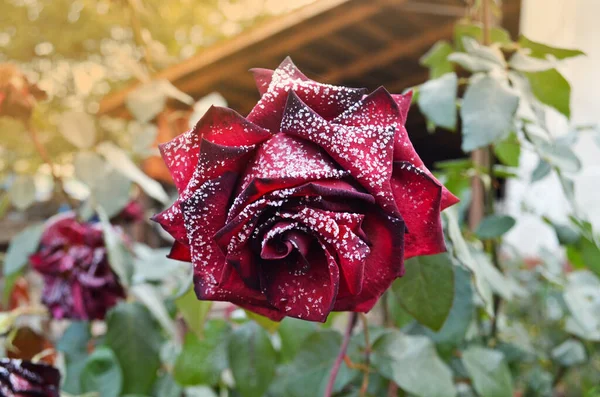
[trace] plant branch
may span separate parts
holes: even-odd
[[[365,361],[366,371],[363,372],[363,378],[360,390],[359,396],[362,397],[366,396],[367,391],[369,383],[369,374],[370,358],[371,348],[367,317],[364,313],[360,313],[359,316],[363,325],[363,330],[365,341]]]
[[[357,321],[358,313],[354,312],[351,315],[351,316],[344,334],[343,340],[338,355],[330,372],[329,379],[325,390],[324,397],[331,397],[333,393],[333,390],[336,378],[347,351],[353,329]]]
[[[26,124],[26,129],[31,139],[34,144],[36,150],[44,162],[49,166],[52,177],[55,183],[58,187],[71,209],[75,210],[77,206],[76,202],[69,196],[64,187],[62,180],[58,175],[55,168],[54,164],[51,158],[45,148],[41,143],[38,138],[36,130],[29,120]]]

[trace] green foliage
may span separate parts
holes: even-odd
[[[64,354],[66,369],[65,379],[63,385],[65,391],[72,394],[80,394],[82,390],[80,382],[81,374],[87,361],[88,353],[88,344],[91,336],[88,322],[81,321],[77,321],[71,323],[56,344],[56,349]]]
[[[533,93],[540,102],[554,108],[559,112],[569,118],[571,113],[570,108],[570,100],[571,88],[569,82],[555,69],[548,70],[534,73],[525,73],[530,85],[531,89]]]
[[[490,215],[482,220],[478,226],[475,232],[481,239],[491,239],[500,237],[507,232],[516,224],[516,220],[510,216],[502,215]]]
[[[222,371],[227,368],[228,364],[227,353],[227,346],[231,331],[231,327],[225,322],[221,320],[212,320],[207,322],[201,338],[194,333],[190,332],[186,334],[184,343],[181,352],[177,358],[173,371],[173,375],[178,384],[185,386],[204,385],[214,385],[218,383]]]
[[[330,330],[323,330],[314,332],[304,340],[297,354],[285,373],[282,380],[284,395],[292,397],[310,397],[323,395],[329,376],[330,372],[339,350],[341,343],[341,336],[338,332]],[[357,373],[345,366],[342,366],[337,376],[334,387],[334,391],[339,391],[351,381]]]
[[[515,133],[511,133],[505,140],[499,142],[494,145],[494,152],[498,159],[504,164],[508,166],[514,167],[518,167],[520,158],[521,148],[518,138]]]
[[[439,41],[420,59],[420,64],[429,68],[430,70],[430,79],[436,79],[448,73],[453,72],[453,66],[447,58],[453,51],[453,47],[447,41]]]
[[[549,46],[541,43],[532,41],[523,35],[519,37],[518,43],[521,47],[529,50],[529,55],[533,57],[545,59],[550,55],[559,60],[565,59],[582,55],[586,55],[582,51],[578,50],[565,49],[554,47]]]
[[[272,345],[267,332],[253,322],[249,322],[232,331],[228,345],[228,357],[231,370],[236,383],[236,387],[242,397],[260,397],[264,395],[275,375],[276,359],[276,352]]]
[[[505,139],[511,131],[513,126],[513,119],[519,103],[519,97],[503,81],[491,76],[486,76],[477,79],[468,87],[464,97],[460,113],[463,124],[463,137],[462,150],[471,151],[491,144],[496,141]],[[488,110],[494,108],[494,113]]]
[[[20,271],[29,261],[29,256],[36,251],[43,231],[43,224],[36,224],[25,229],[14,237],[6,253],[4,260],[3,275],[9,276]]]
[[[102,346],[96,349],[87,359],[81,372],[80,377],[81,390],[83,393],[96,392],[103,397],[119,397],[121,393],[123,378],[122,372],[114,352],[109,348]]]
[[[463,352],[462,361],[469,374],[471,375],[475,389],[480,395],[492,397],[513,397],[514,393],[510,371],[501,352],[481,347],[473,346]]]
[[[427,256],[412,258],[405,262],[405,276],[395,281],[392,288],[400,303],[416,320],[434,330],[439,330],[443,325],[451,309],[454,293],[454,274],[450,257],[444,253],[433,256]]]
[[[193,288],[189,288],[185,294],[184,294],[175,301],[175,305],[182,315],[189,329],[195,333],[198,338],[203,338],[204,334],[204,327],[206,318],[212,306],[212,302],[208,301],[198,301]]]
[[[107,331],[104,343],[113,351],[117,358],[123,373],[123,393],[149,393],[157,377],[157,371],[160,366],[160,350],[162,342],[162,338],[156,325],[150,313],[141,305],[137,303],[120,303],[109,312],[107,319]]]
[[[420,108],[423,114],[434,124],[447,129],[454,130],[457,122],[456,100],[458,81],[456,74],[452,73],[448,73],[436,79],[429,81],[421,86],[419,91],[418,102]]]
[[[433,344],[428,338],[421,336],[409,336],[396,331],[386,333],[374,342],[372,357],[373,366],[385,377],[394,381],[404,390],[418,396],[437,397],[451,397],[456,395],[456,391],[452,381],[452,374],[449,368],[438,357]]]

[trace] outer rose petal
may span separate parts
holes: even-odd
[[[375,197],[379,205],[392,214],[398,215],[390,185],[393,156],[393,141],[399,116],[397,106],[385,89],[380,88],[353,106],[330,123],[313,111],[292,91],[289,95],[281,127],[283,132],[306,139],[320,146],[339,164],[345,169],[368,191]]]
[[[288,91],[292,89],[315,111],[327,120],[332,119],[357,102],[367,90],[335,86],[318,83],[309,79],[303,74],[298,69],[288,56],[273,73],[267,90],[247,117],[250,121],[273,132],[278,133]],[[262,70],[259,74],[260,81],[256,84],[262,86],[269,75]]]
[[[406,259],[420,255],[430,255],[440,253],[446,250],[440,217],[442,189],[439,183],[418,168],[407,162],[395,162],[392,186],[398,207],[409,231],[405,236],[405,243],[404,254]]]
[[[151,219],[158,223],[174,238],[183,244],[187,244],[185,225],[181,211],[180,204],[194,194],[198,188],[202,186],[207,181],[218,177],[228,172],[239,173],[243,167],[251,156],[255,146],[242,146],[240,147],[219,145],[203,139],[201,152],[197,163],[197,167],[184,190],[180,192],[180,195],[173,205],[155,216]],[[232,184],[236,184],[235,180]]]
[[[258,311],[272,318],[281,318],[266,301],[263,295],[259,292],[248,288],[237,274],[226,261],[225,257],[213,239],[214,233],[224,225],[230,197],[235,187],[236,175],[228,171],[223,175],[207,182],[195,191],[193,195],[181,203],[182,210],[187,231],[188,242],[191,249],[191,258],[194,265],[194,281],[197,297],[202,300],[210,300],[229,301],[247,307],[252,307],[254,311]],[[257,307],[262,307],[261,312]]]
[[[233,146],[254,145],[265,140],[270,136],[269,132],[249,122],[237,113],[231,109],[212,106],[192,130],[178,136],[169,142],[159,145],[159,149],[166,164],[180,193],[185,189],[197,167],[201,146],[202,139],[224,146]]]
[[[259,68],[254,68],[250,70],[253,74],[257,88],[261,96],[265,94],[267,91],[271,82],[274,71],[269,69]]]
[[[459,199],[455,196],[442,185],[425,166],[423,162],[416,152],[409,137],[405,127],[404,127],[410,106],[413,93],[411,91],[403,95],[392,95],[400,110],[400,121],[395,138],[394,147],[394,155],[393,157],[395,162],[408,162],[426,173],[431,178],[442,187],[441,211],[446,208],[459,202]]]
[[[49,397],[59,397],[60,372],[57,369],[49,365],[27,361],[8,359],[0,359],[0,395],[5,396],[26,396]]]
[[[167,257],[171,259],[176,260],[187,262],[191,262],[191,253],[190,248],[187,244],[183,244],[179,241],[175,241]]]
[[[274,261],[270,263],[266,261],[261,263],[261,285],[264,293],[271,304],[287,316],[299,318],[307,320],[324,322],[332,309],[337,295],[339,283],[339,273],[338,266],[333,257],[323,246],[323,250],[311,249],[307,258],[303,259],[298,259],[299,263],[291,266]],[[305,260],[311,265],[307,271],[298,270],[305,266]]]
[[[371,238],[371,252],[365,261],[363,287],[361,293],[356,296],[350,295],[348,291],[340,291],[333,311],[344,311],[367,312],[373,307],[379,298],[390,286],[395,279],[403,274],[403,251],[404,243],[403,239],[405,226],[402,220],[374,210],[367,213],[363,222],[363,229],[366,235]]]

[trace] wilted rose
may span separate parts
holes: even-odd
[[[19,397],[23,396],[40,397],[59,397],[59,392],[60,374],[58,370],[51,366],[43,364],[37,364],[27,361],[11,359],[0,359],[0,396],[7,397]]]
[[[43,233],[37,252],[30,257],[33,268],[43,276],[44,282],[42,301],[49,309],[54,318],[89,319],[103,319],[108,309],[115,305],[120,298],[124,298],[125,293],[109,263],[102,231],[97,225],[79,222],[70,214],[50,220]]]
[[[287,58],[276,70],[254,70],[262,98],[246,118],[227,108],[212,107],[193,129],[161,146],[161,152],[179,192],[179,197],[174,205],[154,218],[176,239],[169,257],[193,262],[195,291],[199,299],[229,301],[276,320],[288,316],[323,322],[331,311],[369,311],[395,278],[403,275],[403,259],[413,256],[439,253],[445,250],[439,211],[458,201],[427,170],[413,148],[404,126],[412,95],[391,95],[381,87],[367,96],[365,90],[320,84],[305,77]]]
[[[46,94],[37,85],[30,83],[24,74],[13,64],[6,63],[0,65],[0,116],[8,116],[24,120],[29,120],[34,106],[37,100],[46,99]]]

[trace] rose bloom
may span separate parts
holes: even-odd
[[[14,64],[5,63],[0,65],[0,116],[8,116],[25,120],[30,118],[34,106],[37,100],[46,99],[46,94],[37,85],[30,83],[23,73]]]
[[[59,397],[59,392],[60,374],[58,370],[51,366],[43,364],[37,364],[27,361],[8,359],[0,359],[0,396],[7,397],[29,396],[34,397]]]
[[[42,235],[38,251],[29,258],[33,268],[43,276],[44,282],[42,301],[49,309],[53,318],[88,319],[104,319],[107,310],[116,304],[119,299],[125,297],[124,291],[108,262],[107,250],[105,246],[102,230],[96,225],[78,222],[73,215],[69,214],[50,221]]]
[[[403,275],[403,259],[418,255],[436,254],[445,250],[439,211],[459,201],[427,171],[413,147],[404,126],[412,95],[391,95],[382,87],[367,95],[367,90],[320,84],[303,75],[288,58],[274,71],[262,69],[253,70],[262,98],[245,119],[231,109],[212,107],[194,128],[159,147],[179,192],[179,198],[171,207],[153,218],[176,239],[169,257],[193,262],[195,291],[200,300],[229,301],[275,320],[288,316],[314,321],[325,321],[331,311],[369,311],[394,280]]]

